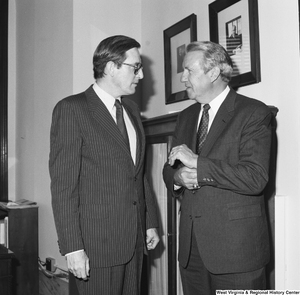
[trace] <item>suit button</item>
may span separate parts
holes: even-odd
[[[138,203],[135,201],[132,202],[134,206],[135,205]]]

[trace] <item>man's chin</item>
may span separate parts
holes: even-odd
[[[195,94],[193,94],[195,93],[190,90],[188,89],[190,88],[186,89],[186,91],[187,95],[190,100],[195,100],[196,98]]]
[[[134,90],[130,90],[132,91],[128,91],[125,96],[130,96],[135,94],[137,92]]]
[[[130,89],[133,95],[136,91],[136,86],[137,88],[138,84],[132,84]]]

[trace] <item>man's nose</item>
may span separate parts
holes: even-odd
[[[137,75],[139,79],[143,79],[144,78],[143,69],[140,69]]]
[[[181,76],[180,81],[183,83],[187,81],[186,75],[186,71],[184,70]]]

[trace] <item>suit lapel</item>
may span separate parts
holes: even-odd
[[[87,98],[89,110],[93,117],[104,131],[105,132],[109,133],[111,137],[115,140],[117,145],[121,147],[127,155],[131,157],[130,152],[116,124],[111,115],[104,104],[94,91],[92,87],[89,87],[86,91],[85,93]]]
[[[196,135],[197,133],[199,116],[201,108],[201,104],[200,103],[196,103],[190,110],[189,117],[190,119],[186,121],[185,128],[185,130],[190,130],[190,132],[186,132],[187,140],[187,145],[195,154],[196,152]],[[192,134],[193,134],[193,136],[189,136]]]
[[[234,114],[234,105],[236,96],[236,92],[231,89],[224,101],[220,107],[215,117],[212,125],[208,133],[205,143],[201,152],[201,156],[207,156],[207,155],[213,146],[215,142],[219,137],[222,133],[223,131],[226,127],[228,123],[232,118]]]
[[[140,165],[142,162],[142,157],[144,157],[144,154],[142,153],[145,149],[145,142],[143,139],[142,127],[140,121],[136,116],[139,115],[139,114],[136,115],[130,107],[126,101],[127,100],[122,100],[123,107],[124,107],[128,115],[135,130],[136,134],[136,165],[135,165],[137,170],[139,169]]]

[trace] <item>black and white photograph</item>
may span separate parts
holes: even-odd
[[[231,82],[231,87],[240,87],[260,82],[260,56],[259,39],[258,16],[258,6],[256,0],[231,0],[227,1],[217,0],[209,4],[210,34],[210,40],[218,43],[226,49],[232,59],[233,65],[233,76]]]

